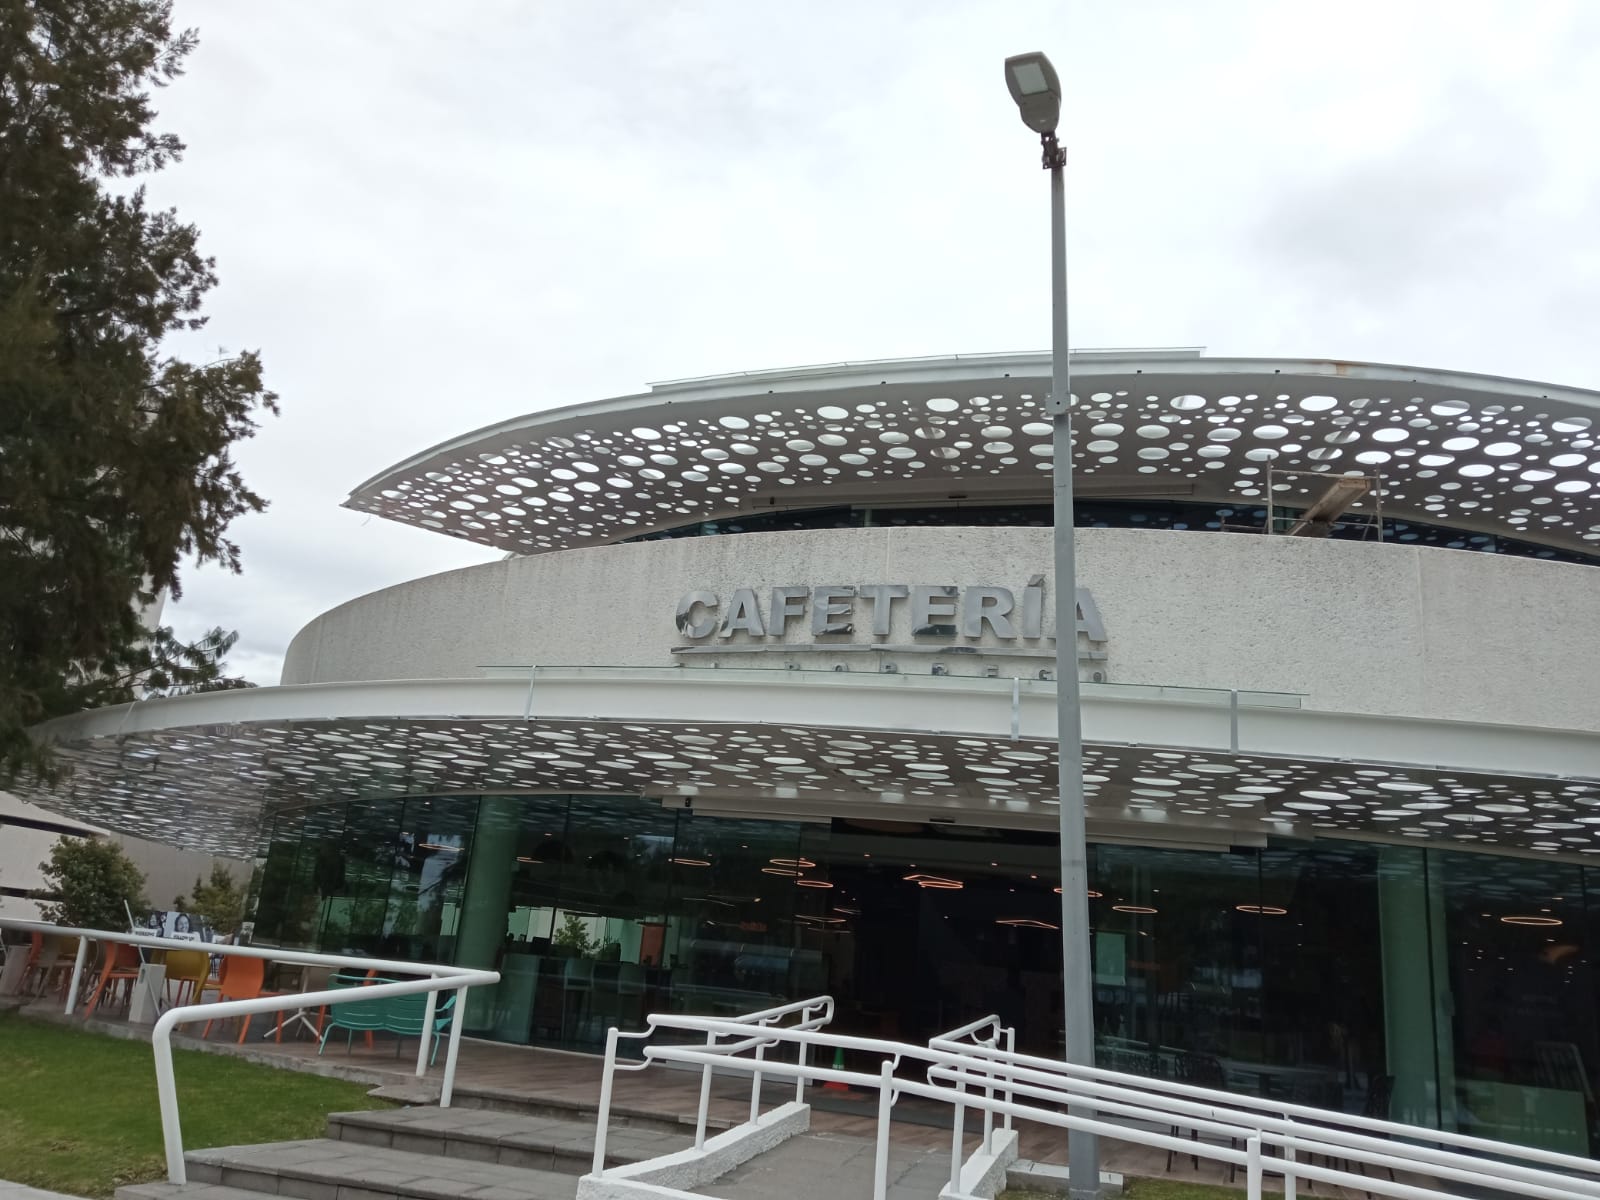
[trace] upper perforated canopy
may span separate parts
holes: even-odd
[[[1050,360],[1042,354],[837,365],[655,385],[647,394],[531,414],[442,444],[360,485],[345,506],[523,554],[593,545],[718,517],[834,504],[1047,499],[1053,463],[1052,428],[1044,407]],[[1076,356],[1073,365],[1075,479],[1080,495],[1260,501],[1267,497],[1267,468],[1315,473],[1272,479],[1274,503],[1302,508],[1327,487],[1314,474],[1379,476],[1383,514],[1594,553],[1600,542],[1600,453],[1592,425],[1600,413],[1600,394],[1498,378],[1368,364],[1203,358],[1192,352]]]

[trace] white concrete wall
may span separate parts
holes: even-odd
[[[74,821],[17,799],[8,793],[0,792],[0,888],[34,890],[45,886],[39,867],[61,834],[7,822],[7,816],[47,822],[81,831],[87,836],[102,834],[113,839],[146,875],[146,893],[154,905],[165,908],[178,896],[189,896],[196,878],[208,879],[213,863],[223,864],[241,885],[248,883],[252,867],[249,862],[192,851],[118,833],[104,833],[93,826]],[[30,920],[39,918],[39,905],[30,898],[0,894],[0,916]]]
[[[1445,549],[1178,531],[1087,529],[1078,531],[1080,585],[1092,590],[1108,634],[1106,677],[1113,682],[1297,692],[1308,708],[1600,731],[1600,569]],[[672,647],[690,643],[674,625],[677,600],[691,589],[727,594],[739,586],[899,583],[1023,587],[1030,575],[1050,573],[1050,529],[934,528],[815,531],[722,536],[611,546],[507,560],[416,580],[351,601],[308,624],[289,646],[282,682],[470,676],[493,664],[674,666]],[[807,667],[876,670],[875,656],[795,655]],[[725,666],[783,666],[782,655],[717,655]],[[1040,659],[998,658],[1003,675],[1035,672]],[[974,656],[945,658],[952,675],[981,670]],[[912,642],[902,601],[890,642]],[[934,658],[902,657],[901,670],[926,671]],[[813,641],[803,622],[793,622],[788,641]]]

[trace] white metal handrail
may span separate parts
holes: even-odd
[[[1386,1136],[1370,1136],[1339,1127],[1344,1114],[1301,1108],[1291,1116],[1274,1115],[1282,1106],[1212,1090],[1185,1087],[1185,1096],[1151,1088],[1147,1078],[1095,1070],[1093,1080],[1076,1077],[1055,1060],[1037,1059],[997,1047],[998,1033],[974,1037],[987,1020],[937,1038],[929,1047],[792,1028],[761,1029],[759,1036],[767,1047],[786,1042],[800,1047],[850,1049],[884,1057],[876,1075],[766,1061],[763,1071],[878,1089],[880,1100],[875,1197],[883,1197],[886,1186],[888,1124],[892,1102],[901,1093],[952,1104],[956,1112],[952,1140],[951,1190],[959,1190],[964,1110],[969,1107],[1053,1126],[1074,1129],[1244,1167],[1251,1200],[1258,1198],[1264,1173],[1329,1183],[1408,1200],[1437,1200],[1452,1193],[1349,1170],[1350,1163],[1548,1200],[1600,1196],[1600,1163],[1481,1139],[1468,1139],[1478,1154],[1464,1154],[1427,1145],[1439,1131],[1363,1118],[1359,1122]],[[720,1036],[752,1042],[750,1027],[717,1018],[665,1015],[650,1017],[652,1028],[706,1034],[707,1044],[644,1046],[645,1061],[754,1070],[754,1061],[715,1043]],[[929,1062],[928,1082],[894,1077],[894,1066],[905,1057]],[[1194,1140],[1103,1119],[1113,1117],[1194,1133]],[[1528,1160],[1557,1159],[1573,1176],[1527,1165]],[[1322,1167],[1296,1157],[1296,1153],[1326,1158]],[[1227,1140],[1227,1145],[1198,1140],[1200,1134]]]
[[[78,947],[64,1012],[71,1015],[76,1005],[89,941],[94,941],[168,950],[193,951],[295,964],[409,975],[419,978],[312,992],[299,992],[173,1007],[157,1019],[151,1033],[169,1181],[179,1184],[187,1182],[170,1036],[177,1025],[263,1013],[280,1012],[422,993],[427,996],[420,1028],[416,1076],[426,1074],[429,1043],[438,1035],[434,1029],[438,992],[449,990],[456,992],[441,1088],[440,1107],[450,1107],[468,988],[498,983],[499,972],[433,963],[421,963],[197,941],[0,918],[0,927],[44,935],[77,937]]]
[[[910,1095],[954,1104],[952,1089],[895,1076],[896,1062],[903,1057],[928,1057],[924,1047],[871,1039],[825,1036],[809,1040],[810,1044],[886,1054],[877,1073],[810,1067],[804,1074],[814,1081],[835,1082],[879,1093],[878,1125],[874,1175],[874,1200],[885,1200],[886,1194],[891,1108],[900,1095]],[[1141,1142],[1162,1149],[1196,1154],[1249,1169],[1250,1154],[1227,1146],[1203,1143],[1128,1128],[1123,1125],[974,1096],[967,1102],[976,1108],[990,1103],[1000,1111],[1060,1127],[1089,1131],[1108,1137]],[[650,1061],[749,1068],[749,1060],[707,1051],[707,1046],[689,1045],[645,1048]],[[953,1138],[952,1190],[959,1186],[961,1134],[958,1129]],[[772,1074],[800,1076],[798,1065],[768,1061],[765,1069]],[[774,1030],[774,1040],[788,1040],[788,1030]],[[1181,1119],[1169,1123],[1188,1128],[1193,1122]],[[1259,1200],[1259,1188],[1250,1199]]]
[[[1329,1167],[1319,1167],[1295,1157],[1296,1150],[1323,1157],[1511,1191],[1517,1195],[1554,1200],[1600,1195],[1589,1181],[1547,1171],[1370,1138],[1342,1137],[1337,1132],[1261,1116],[1243,1119],[1240,1113],[1176,1101],[1161,1107],[1120,1102],[1107,1094],[1134,1090],[1095,1085],[1092,1097],[1011,1078],[1007,1082],[1020,1095],[1051,1103],[1068,1103],[1115,1116],[1194,1129],[1201,1133],[1243,1141],[1258,1140],[1263,1150],[1279,1149],[1283,1162],[1267,1169],[1288,1179],[1303,1178],[1400,1196],[1437,1198],[1441,1192],[1392,1181],[1384,1182]],[[937,1065],[929,1068],[930,1079],[942,1079],[963,1092],[973,1082],[967,1070]],[[963,1095],[956,1107],[982,1107],[984,1101]]]
[[[826,1026],[833,1018],[835,1006],[832,996],[821,996],[719,1020],[721,1024],[743,1035],[738,1042],[718,1048],[725,1052],[755,1049],[749,1119],[753,1123],[758,1116],[765,1050],[771,1041],[751,1031],[774,1029],[784,1018],[797,1018],[788,1029],[810,1032]],[[649,1014],[643,1031],[623,1033],[614,1027],[608,1030],[592,1163],[594,1174],[603,1173],[615,1071],[641,1071],[649,1065],[648,1058],[635,1064],[619,1065],[615,1059],[619,1038],[647,1039],[659,1028],[665,1028],[666,1018]],[[703,1150],[706,1138],[711,1082],[716,1062],[703,1064],[694,1149]],[[797,1052],[798,1072],[795,1101],[803,1099],[806,1077],[807,1047],[802,1043]],[[716,1034],[707,1033],[707,1047],[714,1047]]]
[[[1081,1081],[1087,1091],[1097,1084],[1123,1088],[1131,1087],[1181,1102],[1187,1100],[1252,1113],[1251,1121],[1279,1118],[1285,1126],[1313,1130],[1317,1136],[1343,1130],[1351,1138],[1392,1148],[1397,1139],[1420,1151],[1419,1143],[1455,1147],[1470,1154],[1537,1164],[1580,1174],[1574,1184],[1582,1195],[1600,1197],[1600,1162],[1589,1158],[1460,1133],[1256,1097],[1159,1078],[1087,1067],[978,1044],[971,1048],[971,1054],[1002,1064]],[[929,1041],[934,1048],[958,1048],[947,1036]],[[1596,1176],[1594,1183],[1580,1178],[1584,1175]],[[1295,1200],[1291,1188],[1286,1200]]]
[[[936,1042],[942,1045],[959,1048],[970,1045],[978,1047],[1001,1048],[1010,1051],[1015,1049],[1015,1028],[1002,1026],[999,1015],[992,1014],[931,1038],[928,1045],[934,1046]],[[982,1151],[987,1154],[993,1151],[993,1121],[995,1110],[985,1107],[984,1115]],[[1003,1129],[1009,1131],[1013,1128],[1012,1113],[1008,1110],[1003,1113]],[[986,1095],[992,1098],[996,1089],[991,1082],[986,1087]],[[1004,1096],[1007,1101],[1014,1099],[1011,1090],[1005,1089]]]

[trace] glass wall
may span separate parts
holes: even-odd
[[[715,818],[633,797],[484,795],[366,801],[279,813],[265,834],[254,933],[260,942],[497,968],[498,987],[475,990],[465,1016],[469,1032],[503,1041],[596,1050],[610,1025],[636,1026],[648,1011],[742,1012],[824,992],[836,997],[840,1031],[916,1041],[993,1011],[1017,1029],[1019,1049],[1054,1056],[1064,1051],[1056,841],[1049,833],[858,819],[823,822]],[[1090,898],[1097,1058],[1105,1066],[1580,1153],[1595,1145],[1600,1026],[1589,933],[1600,876],[1573,864],[1339,839],[1210,852],[1117,845],[1091,846]]]

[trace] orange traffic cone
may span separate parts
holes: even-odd
[[[843,1071],[845,1067],[842,1047],[836,1047],[832,1069],[836,1071]],[[824,1090],[850,1091],[849,1086],[841,1081],[830,1080],[823,1083]]]

